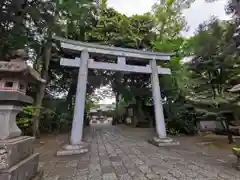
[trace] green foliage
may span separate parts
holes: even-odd
[[[71,129],[72,121],[72,114],[71,114],[64,112],[63,112],[58,109],[57,109],[54,111],[47,109],[44,111],[42,111],[41,115],[40,128],[41,132],[49,133],[54,132],[54,133],[63,132],[67,132]]]
[[[4,0],[0,4],[0,56],[3,60],[10,56],[12,50],[25,47],[29,50],[34,67],[45,76],[48,82],[40,116],[40,129],[44,132],[51,132],[68,131],[71,125],[78,71],[74,69],[70,71],[60,66],[55,46],[51,50],[51,59],[56,61],[47,62],[45,53],[47,45],[51,44],[52,34],[75,40],[98,43],[113,46],[132,48],[151,51],[172,52],[177,53],[168,64],[158,63],[162,66],[171,68],[172,74],[160,78],[162,96],[165,101],[165,107],[167,111],[167,126],[169,133],[174,134],[180,133],[194,134],[195,130],[196,114],[195,109],[189,106],[187,100],[204,98],[209,100],[213,99],[217,101],[215,108],[220,104],[217,99],[233,100],[236,105],[238,95],[230,95],[227,91],[233,84],[238,83],[240,62],[239,53],[232,39],[237,25],[232,21],[220,21],[214,18],[207,22],[200,25],[194,37],[188,39],[181,37],[181,32],[188,28],[182,12],[189,7],[194,0],[161,0],[154,5],[151,13],[129,17],[120,13],[113,9],[106,6],[107,1],[104,0],[101,6],[97,7],[89,0],[60,0],[38,1],[25,0],[13,1]],[[150,76],[139,74],[123,74],[94,70],[90,70],[87,89],[88,100],[86,102],[86,115],[95,104],[89,99],[100,99],[110,94],[105,90],[96,95],[94,90],[103,85],[110,84],[115,94],[121,96],[118,106],[120,113],[126,104],[134,102],[138,105],[139,115],[144,112],[141,108],[145,104],[151,104]],[[24,107],[24,112],[19,115],[17,123],[27,134],[31,129],[31,118],[38,111],[32,106]],[[189,63],[183,63],[183,58],[192,54],[195,58]],[[28,94],[35,96],[37,90],[30,86]],[[64,93],[66,94],[66,101],[55,99]]]
[[[182,103],[176,103],[172,104],[169,104],[165,106],[167,113],[168,117],[166,122],[167,124],[167,131],[170,133],[179,132],[177,133],[182,133],[190,135],[192,135],[196,134],[196,124],[197,118],[196,116],[197,114],[194,108],[190,105]]]
[[[24,106],[22,113],[21,111],[17,117],[17,124],[19,128],[24,132],[22,133],[27,135],[31,134],[32,118],[33,114],[34,116],[35,108],[32,106],[26,106],[25,108]]]
[[[239,59],[236,55],[237,50],[232,40],[233,35],[234,31],[234,23],[230,22],[222,22],[216,19],[212,19],[211,21],[203,24],[199,26],[198,34],[191,39],[190,42],[192,48],[192,52],[196,55],[194,59],[190,65],[190,69],[192,73],[192,77],[198,81],[198,86],[195,87],[196,92],[199,92],[208,96],[212,96],[214,99],[218,96],[223,97],[225,92],[229,87],[230,79],[234,76],[239,74],[238,65],[239,67]]]
[[[195,0],[162,0],[154,4],[153,8],[154,18],[156,22],[156,28],[158,32],[159,38],[161,40],[170,39],[170,40],[180,36],[180,32],[187,29],[187,24],[185,19],[182,13],[183,10],[189,8],[191,4]]]
[[[111,9],[104,9],[101,14],[100,18],[95,28],[87,33],[87,37],[88,41],[97,42],[108,45],[113,45],[119,47],[124,47],[140,49],[149,48],[150,43],[154,38],[154,33],[151,31],[154,27],[154,21],[152,17],[149,13],[142,15],[137,15],[130,17],[125,16],[110,8]]]
[[[190,63],[185,63],[191,75],[191,79],[196,82],[192,90],[192,94],[188,95],[187,100],[191,99],[199,102],[193,103],[194,107],[199,108],[205,112],[201,115],[201,119],[210,120],[216,120],[221,122],[227,133],[229,138],[229,143],[231,143],[232,139],[229,127],[230,122],[235,120],[234,115],[228,116],[218,113],[224,111],[232,111],[232,114],[236,109],[240,109],[237,103],[239,100],[237,95],[231,94],[227,91],[239,78],[239,62],[238,50],[233,37],[236,27],[235,21],[221,21],[213,17],[211,20],[200,25],[195,36],[188,41],[188,46],[190,54],[195,56]],[[203,101],[205,105],[204,108]]]
[[[191,96],[193,88],[196,83],[191,77],[191,74],[187,66],[182,62],[183,58],[187,55],[189,46],[189,44],[186,39],[178,36],[179,32],[180,33],[178,29],[175,29],[175,37],[170,39],[167,33],[165,37],[160,40],[154,42],[154,49],[161,51],[161,50],[169,52],[173,52],[177,54],[172,58],[169,64],[165,65],[171,69],[172,74],[168,76],[164,76],[160,78],[162,98],[166,99],[164,107],[165,111],[167,131],[169,134],[176,135],[179,133],[183,133],[187,134],[192,135],[196,133],[196,120],[195,109],[187,104],[186,104],[185,100],[186,96]]]
[[[62,111],[62,109],[51,107],[51,109],[49,108],[42,108],[40,116],[40,128],[41,132],[45,133],[56,132],[66,132],[70,130],[72,121],[72,114]],[[35,107],[31,106],[26,106],[20,114],[18,115],[17,120],[17,124],[24,134],[28,135],[32,135],[32,118],[36,111]],[[61,104],[58,101],[57,105]]]

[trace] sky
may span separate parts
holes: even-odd
[[[211,3],[205,3],[204,0],[196,0],[191,6],[191,7],[183,12],[183,14],[185,17],[188,23],[189,28],[188,32],[183,32],[182,34],[187,37],[194,35],[195,30],[198,26],[201,23],[211,18],[211,16],[216,16],[220,19],[224,20],[229,18],[225,13],[225,12],[224,8],[227,2],[227,0],[218,0],[217,2]],[[142,14],[151,11],[152,4],[153,5],[158,0],[108,0],[108,6],[113,8],[117,10],[119,12],[125,14],[129,16],[136,14]],[[114,99],[107,98],[103,100],[98,103],[105,104],[109,104],[115,101],[114,100]]]
[[[184,11],[183,13],[190,27],[190,31],[182,33],[185,36],[191,36],[200,23],[201,23],[209,19],[213,15],[218,17],[221,19],[225,19],[230,18],[226,16],[224,8],[226,4],[227,0],[218,0],[217,2],[211,3],[205,3],[205,0],[197,0],[192,4],[190,9]],[[112,7],[121,13],[125,14],[129,16],[136,14],[142,14],[151,11],[152,5],[159,0],[108,0],[108,7]]]

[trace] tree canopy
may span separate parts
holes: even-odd
[[[158,65],[171,68],[173,74],[160,77],[161,92],[167,114],[166,117],[169,127],[173,124],[182,124],[187,127],[195,123],[195,116],[189,106],[197,110],[202,109],[197,106],[195,101],[214,102],[216,109],[223,102],[233,105],[238,103],[238,93],[233,94],[228,91],[232,86],[239,83],[239,65],[238,36],[236,36],[236,30],[239,25],[235,18],[227,21],[223,21],[213,17],[208,21],[200,24],[194,36],[187,38],[182,36],[181,32],[188,29],[188,25],[182,12],[191,6],[194,0],[160,0],[153,5],[151,12],[140,15],[126,16],[107,6],[107,0],[103,0],[102,5],[90,0],[48,0],[44,1],[28,0],[20,0],[16,1],[4,0],[0,2],[0,57],[4,60],[8,60],[14,50],[25,47],[29,55],[29,61],[47,82],[47,84],[29,88],[29,94],[35,98],[35,111],[33,121],[33,133],[37,136],[40,123],[43,116],[54,119],[57,114],[65,113],[69,115],[57,119],[63,119],[67,117],[71,122],[71,115],[73,111],[77,80],[78,70],[60,66],[59,59],[61,55],[59,44],[53,41],[53,36],[58,36],[79,41],[97,43],[111,46],[131,48],[142,50],[177,53],[168,63]],[[93,104],[92,100],[98,100],[108,96],[116,96],[116,110],[118,105],[134,103],[138,106],[139,119],[144,117],[144,105],[152,105],[150,76],[148,75],[130,73],[126,74],[107,71],[89,70],[87,90],[87,110]],[[238,7],[235,1],[230,1],[226,6],[226,13],[237,14]],[[95,91],[102,86],[110,86],[114,94],[110,94],[107,90]],[[52,109],[55,115],[47,115],[43,108]],[[54,102],[60,99],[60,106],[48,101]],[[191,61],[185,62],[186,58]]]

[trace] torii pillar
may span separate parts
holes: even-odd
[[[65,145],[62,149],[57,152],[57,156],[68,155],[79,154],[83,153],[88,152],[88,149],[87,144],[82,141],[83,131],[84,116],[85,104],[85,100],[87,84],[88,70],[88,65],[89,55],[88,51],[84,51],[82,52],[81,53],[81,58],[77,58],[75,59],[79,64],[79,69],[77,85],[76,98],[74,110],[74,114],[73,118],[71,134],[70,143],[69,145]]]
[[[173,141],[171,138],[167,137],[165,122],[163,107],[163,104],[161,96],[161,92],[159,82],[158,71],[156,61],[155,59],[154,59],[150,61],[152,72],[151,76],[152,90],[152,95],[154,104],[154,108],[156,125],[157,136],[155,137],[151,140],[149,140],[150,143],[157,146],[168,146],[179,145],[179,142]]]

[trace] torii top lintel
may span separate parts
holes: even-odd
[[[152,52],[139,50],[127,48],[114,47],[89,43],[71,40],[59,37],[54,37],[55,40],[60,41],[61,45],[61,46],[64,50],[65,51],[80,51],[86,50],[90,53],[97,54],[101,54],[107,56],[127,57],[128,58],[139,59],[139,60],[143,59],[147,59],[149,60],[153,59],[160,60],[170,60],[171,56],[175,55],[173,54],[175,53],[166,53]]]

